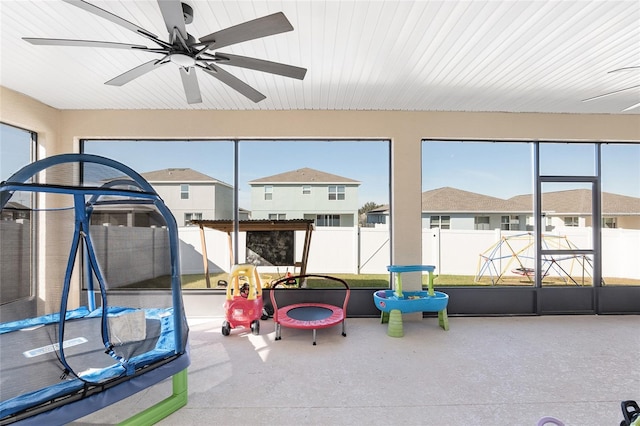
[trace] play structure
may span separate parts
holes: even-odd
[[[176,222],[167,207],[149,184],[136,172],[120,163],[98,156],[82,154],[64,154],[47,158],[28,165],[0,184],[0,265],[1,309],[0,340],[0,424],[67,424],[168,378],[173,377],[173,395],[132,417],[125,424],[153,424],[187,403],[188,329],[182,301],[178,250],[179,244]],[[159,282],[152,291],[129,289],[138,282]]]
[[[449,329],[447,310],[449,296],[445,293],[433,290],[433,273],[436,266],[426,265],[391,265],[386,268],[394,275],[395,289],[375,291],[373,295],[375,305],[381,312],[381,322],[388,324],[388,335],[392,337],[400,337],[404,336],[402,317],[402,313],[427,312],[437,312],[439,324],[445,331]],[[417,291],[403,292],[401,274],[405,272],[424,272],[428,272],[428,278],[427,291]]]
[[[316,345],[316,330],[331,327],[342,323],[342,336],[346,336],[346,325],[347,307],[350,295],[350,288],[346,281],[336,277],[321,275],[308,274],[281,278],[274,283],[270,291],[270,298],[274,312],[273,317],[275,324],[276,340],[281,340],[281,327],[309,330],[313,330],[313,345]],[[318,289],[314,288],[300,288],[305,281],[310,278],[326,280],[325,287],[333,287],[339,284],[341,288],[335,290],[327,288]],[[299,286],[292,286],[291,282],[297,282]],[[296,302],[291,302],[295,298]]]
[[[260,331],[260,320],[263,310],[262,288],[259,275],[255,266],[251,264],[240,264],[234,266],[229,275],[229,281],[226,292],[226,299],[224,304],[225,316],[225,320],[222,325],[222,335],[228,336],[231,330],[239,327],[249,329],[249,327],[254,335],[258,335]]]
[[[522,283],[533,284],[535,272],[534,266],[535,260],[535,237],[531,232],[507,236],[502,236],[500,240],[480,254],[475,282],[481,282],[488,278],[493,285]],[[584,285],[589,285],[593,270],[591,260],[588,256],[582,255],[567,254],[565,255],[543,255],[541,261],[541,275],[545,283]],[[542,249],[568,250],[579,248],[565,236],[542,234]]]
[[[292,266],[293,270],[298,269],[300,275],[306,274],[306,270],[314,224],[314,220],[307,219],[274,220],[264,219],[258,220],[238,220],[238,232],[246,232],[249,241],[249,234],[268,239],[259,246],[264,252],[255,247],[255,251],[260,253],[252,253],[257,257],[252,261],[247,258],[246,263],[252,263],[258,266],[263,261],[270,262],[276,268],[285,264]],[[205,229],[209,229],[227,233],[229,259],[234,259],[232,235],[235,231],[235,222],[231,220],[194,220],[190,222],[200,227],[202,254],[206,284],[207,288],[211,288]],[[305,231],[305,236],[300,260],[296,260],[293,252],[293,238],[296,231]],[[283,235],[292,239],[284,248],[278,243]],[[283,251],[288,253],[283,259],[279,256]],[[269,287],[272,283],[265,281],[264,287]],[[247,247],[247,251],[251,251],[251,247]],[[277,259],[268,259],[276,256]]]

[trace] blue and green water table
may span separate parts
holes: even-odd
[[[438,291],[434,291],[433,284],[435,266],[429,265],[391,265],[386,268],[395,276],[395,289],[375,291],[373,295],[375,305],[381,312],[381,323],[388,323],[388,335],[392,337],[403,337],[403,331],[402,314],[418,312],[438,312],[438,325],[445,330],[449,329],[447,310],[449,296],[445,293]],[[403,292],[401,273],[406,272],[419,272],[427,271],[429,276],[426,291],[411,291]]]

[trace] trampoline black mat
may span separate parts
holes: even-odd
[[[64,380],[71,380],[76,378],[64,376],[64,367],[58,358],[57,345],[59,328],[57,322],[36,327],[0,334],[0,401],[6,401],[17,396],[42,389],[59,383]],[[65,323],[63,349],[67,363],[78,373],[106,368],[117,363],[116,359],[105,353],[101,332],[101,318],[93,317],[70,320]],[[154,349],[161,331],[160,321],[155,319],[146,319],[146,339],[128,343],[114,347],[115,352],[130,358],[147,352]]]
[[[288,310],[287,314],[290,318],[301,321],[317,321],[325,319],[329,317],[333,314],[332,310],[327,308],[314,306],[305,306],[303,307],[298,307]]]

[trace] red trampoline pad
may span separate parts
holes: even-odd
[[[344,319],[344,313],[342,308],[328,304],[308,303],[300,303],[291,305],[278,309],[278,322],[285,327],[303,329],[315,329],[331,327],[343,321]]]

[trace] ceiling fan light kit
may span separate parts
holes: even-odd
[[[217,52],[217,49],[260,38],[291,31],[293,27],[283,13],[279,12],[249,21],[207,35],[197,40],[186,31],[186,25],[193,22],[193,7],[178,0],[158,0],[158,4],[166,26],[169,38],[166,42],[149,31],[105,10],[83,0],[62,0],[68,3],[125,28],[154,42],[158,47],[150,47],[142,45],[102,41],[23,37],[23,40],[35,45],[41,45],[113,48],[136,50],[161,55],[161,57],[142,64],[106,82],[107,85],[121,86],[167,63],[172,63],[178,66],[188,104],[202,103],[202,99],[195,69],[199,68],[207,75],[215,78],[256,103],[267,97],[218,65],[244,68],[301,80],[306,76],[306,69],[290,65],[254,58]]]
[[[182,67],[194,67],[196,64],[196,60],[194,57],[180,53],[175,53],[168,56],[170,61],[175,64]]]

